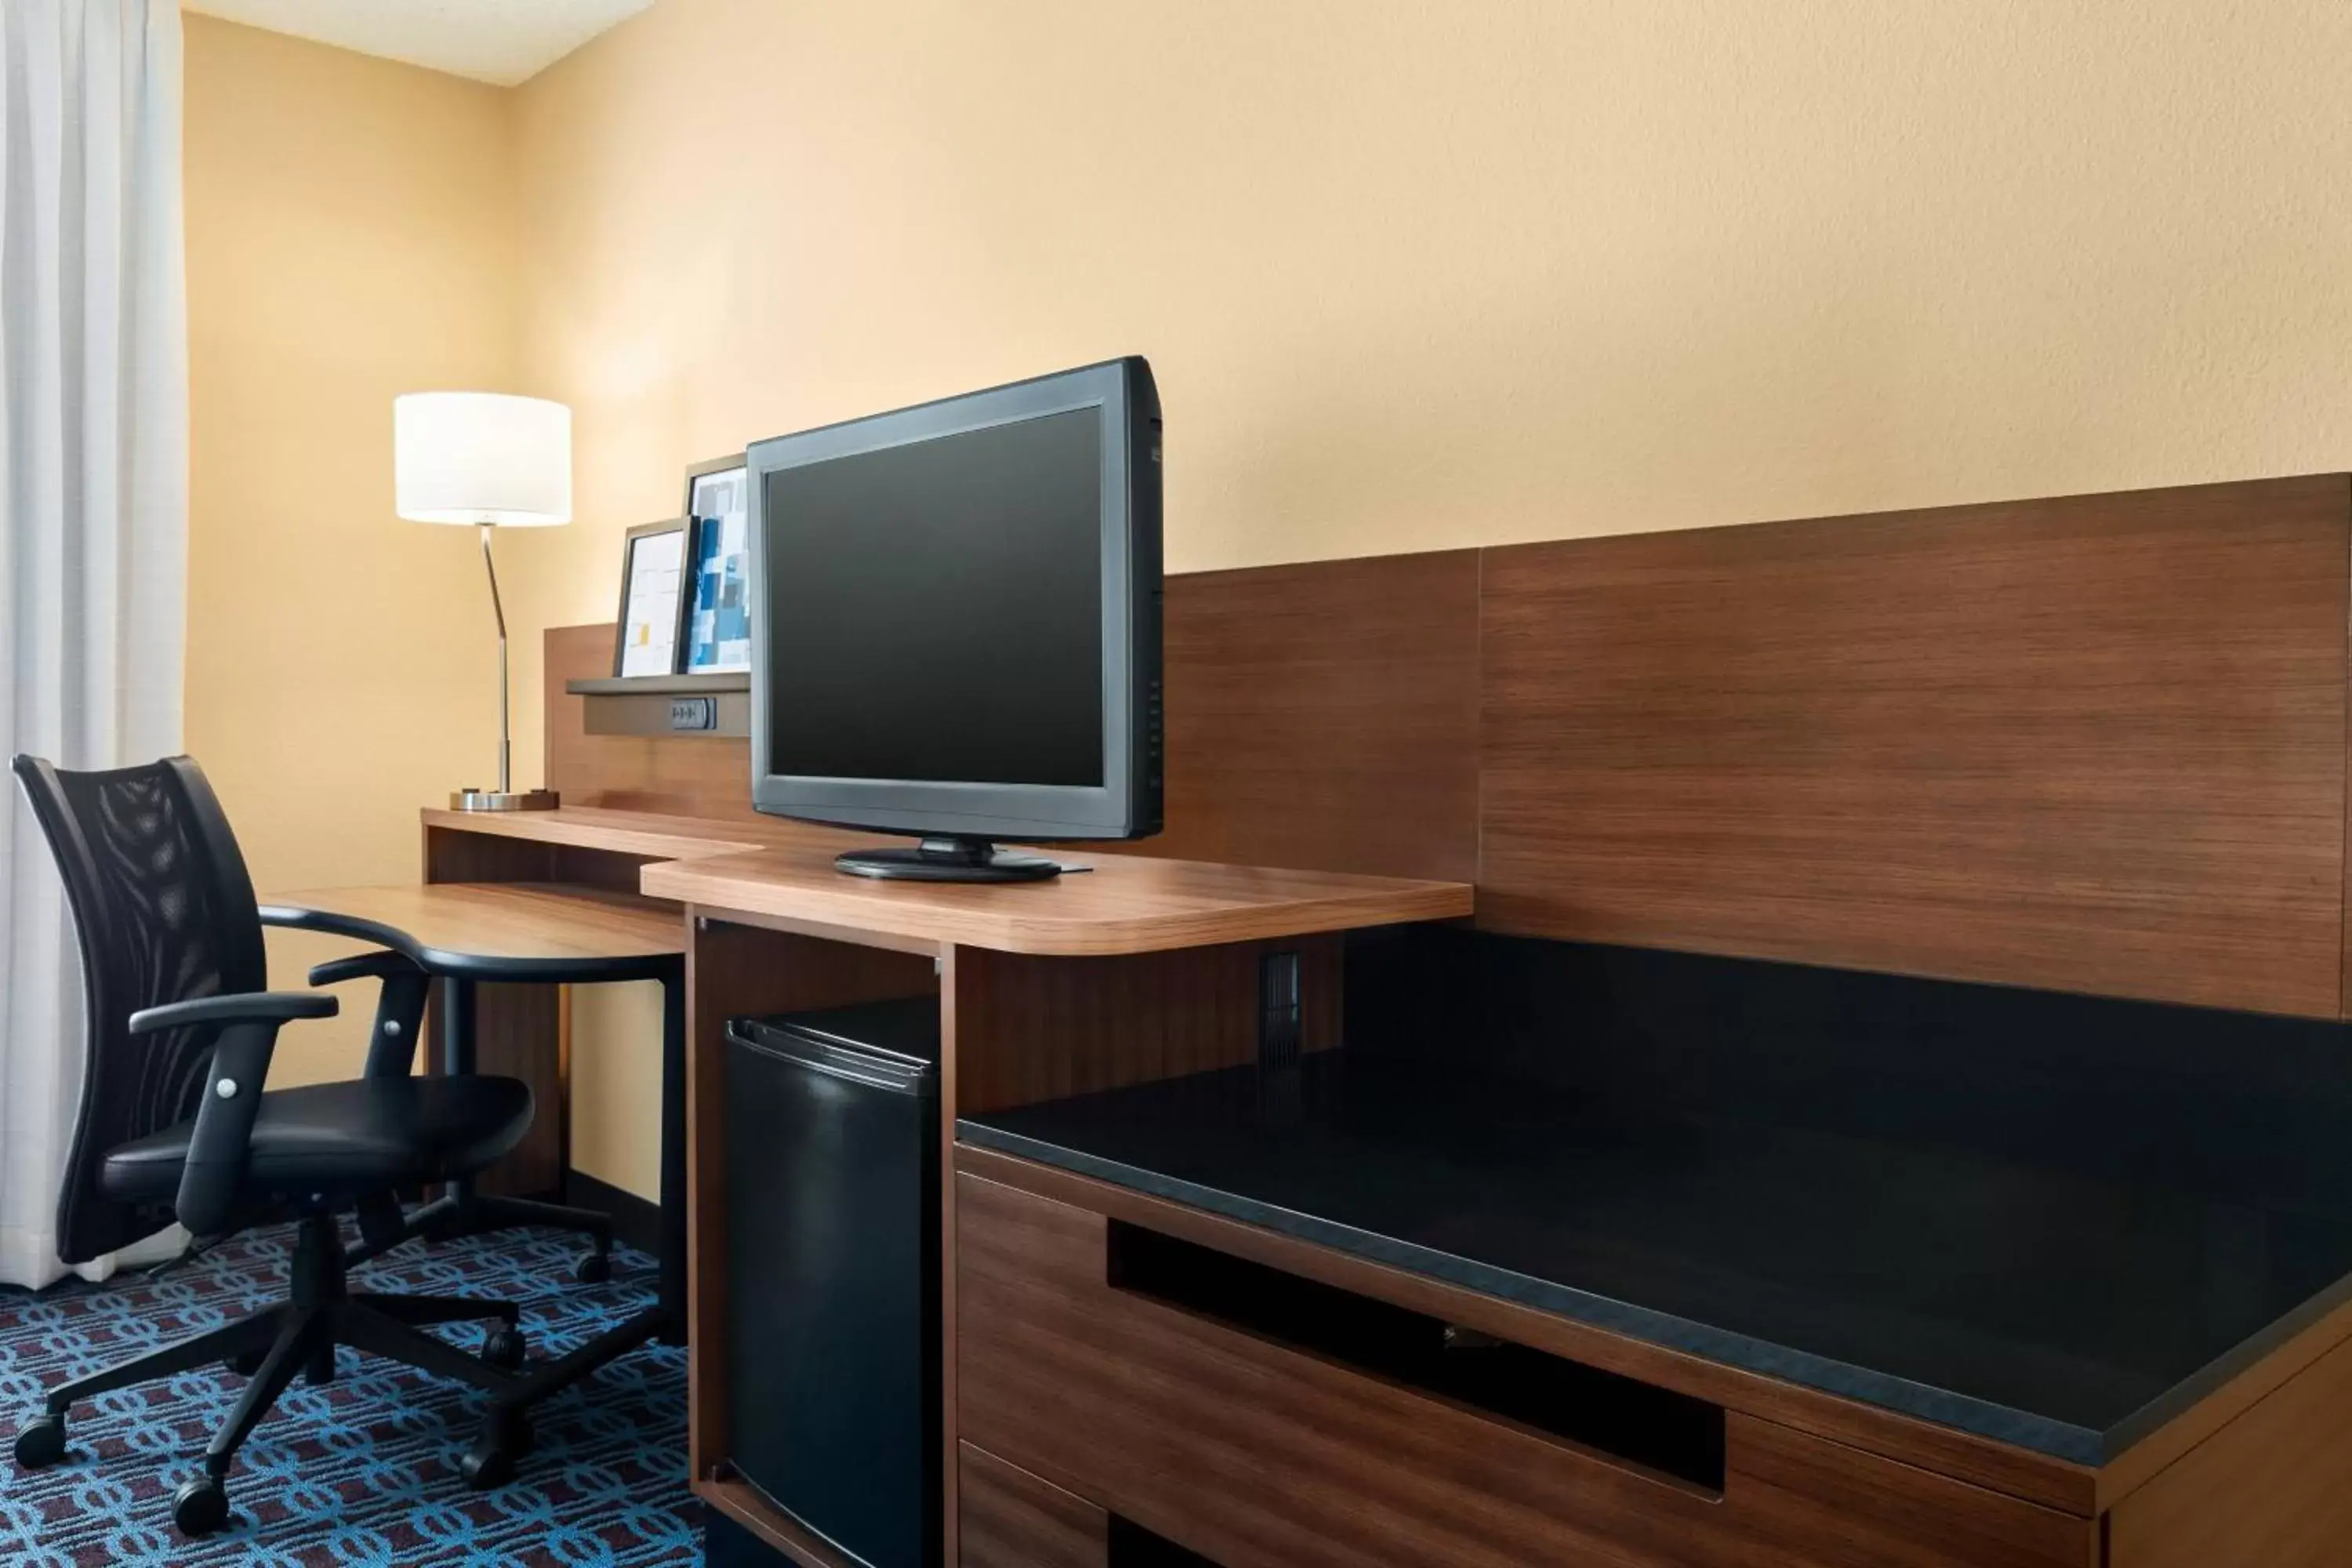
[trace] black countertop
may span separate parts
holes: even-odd
[[[1037,1160],[1655,1342],[2092,1466],[2105,1462],[2352,1293],[2352,1223],[2248,1206],[2137,1176],[2118,1179],[1965,1147],[1894,1141],[1629,1101],[1353,1051],[1318,1056],[1286,1074],[1240,1068],[961,1120],[962,1142]]]

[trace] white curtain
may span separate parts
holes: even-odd
[[[147,761],[180,750],[186,531],[186,348],[181,194],[181,26],[178,0],[0,0],[0,493],[6,513],[0,550],[0,710],[9,753],[31,752],[74,769]],[[81,1076],[82,1026],[79,961],[51,858],[13,779],[0,800],[0,1282],[39,1285],[58,1277],[54,1210]]]

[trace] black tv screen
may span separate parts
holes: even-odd
[[[1099,786],[1103,778],[1099,414],[1081,408],[776,470],[763,477],[767,589],[772,608],[768,692],[771,769],[781,773],[849,778]]]
[[[764,812],[946,839],[1138,837],[1160,827],[1160,514],[1159,407],[1148,364],[1129,358],[760,442],[747,451],[751,497],[753,801]]]

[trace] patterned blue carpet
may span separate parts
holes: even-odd
[[[299,1378],[246,1445],[228,1480],[232,1527],[201,1542],[184,1542],[170,1526],[172,1491],[200,1470],[203,1449],[244,1384],[218,1368],[110,1394],[74,1407],[64,1463],[26,1474],[0,1450],[0,1563],[14,1568],[80,1568],[100,1564],[563,1564],[625,1567],[699,1561],[699,1510],[687,1487],[685,1351],[656,1345],[628,1354],[535,1411],[536,1447],[511,1484],[488,1493],[468,1490],[455,1466],[478,1430],[483,1399],[470,1390],[342,1349],[335,1381],[321,1388]],[[127,1273],[99,1288],[70,1281],[37,1294],[0,1289],[0,1436],[37,1412],[45,1388],[220,1323],[283,1296],[290,1235],[268,1230],[241,1237],[155,1281]],[[353,1289],[503,1298],[518,1301],[534,1357],[554,1356],[652,1300],[655,1266],[645,1255],[616,1247],[610,1284],[580,1286],[569,1275],[580,1244],[550,1232],[519,1231],[428,1247],[414,1243],[352,1272]],[[435,1330],[471,1351],[479,1344],[479,1324]]]

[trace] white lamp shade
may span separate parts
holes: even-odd
[[[400,395],[394,401],[396,512],[404,520],[439,523],[546,526],[568,523],[572,516],[571,412],[565,405],[540,399],[476,392],[431,392]]]

